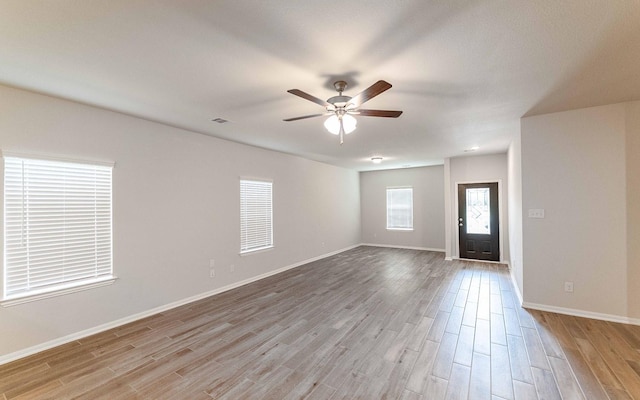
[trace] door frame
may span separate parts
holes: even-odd
[[[455,259],[460,259],[460,247],[459,243],[460,237],[458,226],[458,222],[460,217],[459,212],[459,204],[458,193],[459,185],[468,184],[495,183],[497,182],[498,186],[498,202],[499,234],[499,243],[500,261],[470,260],[474,261],[483,262],[502,263],[504,262],[503,241],[504,223],[502,201],[503,200],[502,193],[502,179],[487,179],[485,180],[461,181],[456,181],[454,184],[454,213],[453,228],[455,232],[455,241],[453,244],[453,254]]]

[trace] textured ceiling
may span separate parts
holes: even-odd
[[[523,116],[640,99],[640,0],[416,1],[293,1],[289,0],[179,1],[12,1],[0,0],[0,83],[86,103],[206,134],[288,153],[357,170],[366,170],[438,164],[446,157],[460,156],[471,146],[479,146],[478,154],[505,151]],[[331,85],[338,78],[350,83],[345,94],[354,95],[380,79],[388,80],[394,87],[366,104],[366,108],[404,110],[399,119],[359,117],[357,130],[346,137],[343,145],[324,129],[322,118],[285,122],[281,119],[321,112],[321,107],[285,92],[294,87],[324,99],[336,94]],[[369,161],[372,156],[384,156],[384,162],[376,167]],[[210,121],[218,117],[231,121],[223,125]]]

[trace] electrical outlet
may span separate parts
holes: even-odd
[[[210,271],[210,278],[214,278],[215,276],[215,269],[211,268]]]
[[[566,281],[568,282],[564,282],[564,291],[567,292],[572,293],[574,290],[574,283],[572,282]]]

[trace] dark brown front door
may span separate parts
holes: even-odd
[[[458,219],[460,258],[464,258],[494,261],[500,261],[499,242],[498,183],[474,183],[472,184],[458,184],[458,200],[459,206]]]

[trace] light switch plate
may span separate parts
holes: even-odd
[[[531,218],[544,218],[545,216],[545,210],[543,209],[529,209],[528,212],[528,217]]]

